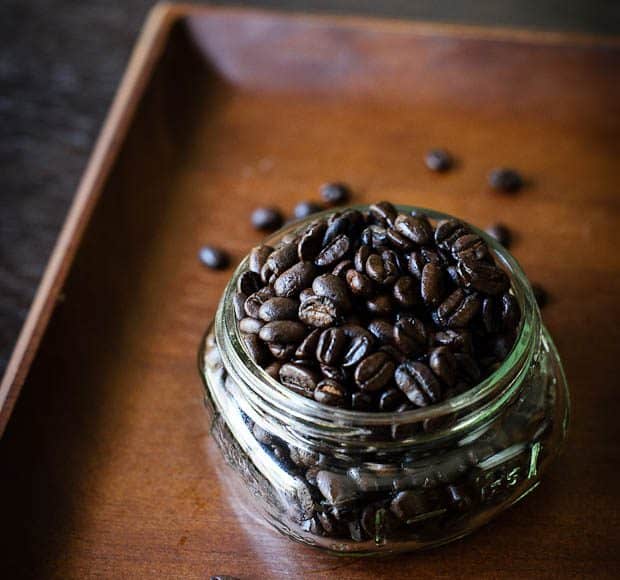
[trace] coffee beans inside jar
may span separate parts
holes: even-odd
[[[315,221],[294,234],[288,234],[274,247],[262,245],[251,250],[248,270],[240,276],[235,299],[235,311],[244,343],[252,358],[290,390],[326,405],[355,409],[361,405],[368,411],[402,411],[432,405],[464,392],[493,372],[508,354],[516,338],[521,313],[506,273],[497,265],[484,239],[462,222],[452,218],[434,223],[423,214],[400,213],[390,202],[378,202],[365,212],[350,208]]]

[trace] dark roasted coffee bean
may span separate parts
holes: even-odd
[[[273,297],[273,291],[268,287],[263,287],[249,296],[244,303],[244,309],[247,316],[254,318],[259,318],[260,307],[268,300]]]
[[[371,254],[366,261],[365,270],[367,275],[374,281],[380,284],[384,284],[388,285],[394,282],[398,274],[398,263],[393,251],[389,250],[385,250],[380,254]]]
[[[265,324],[261,329],[259,335],[260,339],[266,342],[270,342],[284,344],[298,343],[305,338],[306,330],[302,323],[286,320],[287,321],[279,320]]]
[[[435,172],[439,172],[439,173],[448,171],[453,166],[453,159],[449,152],[443,149],[430,149],[425,155],[424,161],[428,169]]]
[[[393,287],[393,297],[400,306],[404,308],[411,308],[419,302],[419,284],[413,277],[405,275],[397,279]]]
[[[507,168],[499,168],[491,171],[488,176],[489,185],[495,190],[510,193],[516,192],[522,188],[523,184],[523,180],[520,174],[516,170]]]
[[[422,321],[413,317],[401,317],[395,324],[393,332],[393,341],[395,346],[402,352],[407,355],[419,355],[425,350],[428,338],[426,329]]]
[[[260,308],[258,314],[260,319],[266,322],[271,322],[277,320],[293,320],[297,317],[297,313],[299,305],[298,301],[290,298],[280,297],[272,297],[263,303]]]
[[[391,299],[389,295],[378,295],[378,296],[371,298],[366,301],[366,308],[368,312],[372,315],[377,316],[386,316],[392,314],[393,307]]]
[[[377,249],[387,246],[389,242],[386,228],[378,225],[371,225],[364,229],[361,234],[360,240],[363,245]]]
[[[318,376],[316,372],[307,367],[290,363],[282,364],[279,374],[281,383],[296,392],[310,398],[313,398],[315,389],[318,381]]]
[[[314,399],[318,402],[331,406],[340,407],[344,406],[346,402],[346,390],[342,385],[335,381],[330,379],[325,379],[319,382],[314,392]]]
[[[378,319],[373,319],[368,326],[368,330],[377,340],[378,344],[388,344],[392,342],[394,335],[394,326],[386,320]]]
[[[480,310],[480,300],[476,294],[471,294],[467,295],[462,289],[457,289],[446,298],[439,306],[437,310],[437,319],[440,325],[451,328],[465,328]]]
[[[420,290],[422,298],[426,304],[433,306],[437,306],[441,301],[444,295],[444,287],[443,272],[440,266],[434,263],[427,263],[423,269],[421,279],[421,286]]]
[[[323,248],[314,261],[316,265],[321,267],[333,265],[344,258],[348,252],[351,246],[351,240],[345,235],[340,235]]]
[[[322,330],[317,328],[310,332],[298,346],[295,352],[295,358],[301,360],[313,360],[316,355],[316,350]]]
[[[423,491],[417,491],[409,490],[400,492],[395,496],[390,505],[390,510],[401,520],[406,523],[410,523],[430,512],[434,510],[430,504],[427,498],[427,492]]]
[[[275,250],[270,246],[266,245],[261,245],[253,248],[250,253],[249,258],[249,269],[255,273],[260,274],[262,269],[271,253]]]
[[[409,270],[418,280],[421,279],[424,266],[426,265],[426,261],[423,256],[421,251],[414,251],[409,255],[408,262],[408,266]]]
[[[406,360],[407,356],[398,349],[398,348],[391,344],[384,344],[378,348],[378,351],[386,353],[389,356],[394,360],[396,364],[400,364]]]
[[[264,366],[269,359],[269,355],[268,350],[263,342],[254,334],[242,334],[242,340],[250,356],[258,366]]]
[[[302,303],[311,298],[315,297],[314,293],[311,288],[306,288],[299,293],[299,299],[300,303]]]
[[[505,272],[495,265],[484,262],[469,260],[463,260],[458,262],[457,269],[460,279],[466,288],[472,288],[485,294],[494,295],[498,294],[507,290],[510,284],[509,280]]]
[[[247,296],[243,293],[237,292],[233,299],[233,306],[235,314],[236,319],[239,320],[245,316],[245,311],[244,306]]]
[[[399,233],[415,243],[421,245],[425,245],[431,240],[433,233],[432,228],[427,220],[419,217],[400,214],[395,220],[394,227]]]
[[[248,296],[259,290],[262,286],[260,276],[254,272],[246,271],[238,278],[237,285],[237,291],[242,293],[248,295]]]
[[[373,346],[373,336],[366,330],[358,325],[348,324],[341,327],[348,341],[342,359],[342,366],[346,368],[357,365],[361,360],[370,354]]]
[[[295,219],[304,219],[315,213],[319,212],[323,209],[321,205],[315,202],[309,201],[303,201],[296,205],[293,212]]]
[[[315,268],[311,262],[298,262],[278,276],[273,285],[276,296],[292,297],[298,294],[301,290],[310,286],[315,272]]]
[[[326,328],[335,324],[338,322],[340,315],[337,305],[329,297],[323,297],[315,296],[301,303],[298,312],[299,319],[306,325],[317,328]]]
[[[370,247],[366,245],[362,245],[356,250],[354,258],[354,266],[357,271],[361,273],[365,271],[365,267],[367,259],[371,255],[372,251]]]
[[[320,195],[324,201],[331,205],[340,205],[345,203],[350,199],[351,195],[349,187],[342,183],[326,183],[320,187]]]
[[[297,246],[297,255],[301,261],[313,261],[319,253],[322,247],[322,242],[326,229],[325,221],[317,221],[309,225],[301,236]]]
[[[355,270],[351,269],[346,274],[346,281],[352,294],[356,296],[366,297],[371,295],[373,291],[373,284],[371,279],[366,275]]]
[[[486,331],[489,333],[495,333],[499,332],[502,326],[501,311],[501,302],[495,297],[485,297],[482,302],[481,311],[482,320]]]
[[[337,263],[334,267],[331,273],[336,276],[344,280],[346,277],[346,273],[354,267],[354,263],[350,260],[346,259]]]
[[[230,258],[227,252],[214,246],[206,245],[201,248],[199,252],[199,258],[202,263],[209,268],[214,269],[224,269],[230,264]]]
[[[368,393],[361,391],[359,392],[354,392],[351,396],[351,407],[353,410],[362,411],[366,412],[372,410],[373,402],[372,396]]]
[[[460,279],[457,268],[454,264],[450,264],[452,265],[447,266],[445,270],[448,276],[453,284],[458,286],[460,283]]]
[[[501,302],[501,312],[502,326],[504,331],[512,331],[516,329],[520,320],[520,308],[517,299],[511,294],[507,292],[502,295]]]
[[[239,327],[242,332],[250,334],[258,334],[264,325],[263,321],[253,318],[247,317],[243,317],[239,322]]]
[[[268,257],[265,264],[266,270],[278,276],[297,262],[298,258],[297,246],[293,243],[289,243],[280,246],[273,251]],[[264,270],[261,269],[261,276]]]
[[[349,379],[345,370],[342,366],[333,366],[322,364],[321,363],[320,368],[321,372],[325,378],[333,380],[340,383],[344,383]]]
[[[545,307],[549,300],[549,295],[543,286],[537,283],[532,283],[532,290],[536,301],[538,305],[541,309]]]
[[[454,385],[456,381],[457,371],[457,361],[454,355],[449,349],[448,347],[439,347],[432,350],[429,357],[429,366],[433,371],[446,385],[450,387]]]
[[[441,397],[441,389],[439,383],[428,366],[422,363],[407,361],[397,367],[394,377],[397,385],[410,401],[419,407],[423,407],[438,402]]]
[[[333,219],[330,218],[327,228],[322,241],[322,245],[325,246],[341,235],[345,235],[351,238],[357,237],[357,228],[361,221],[361,214],[355,210],[347,210],[341,214],[333,217]]]
[[[434,344],[448,346],[452,352],[457,352],[470,353],[472,349],[472,344],[471,335],[468,331],[447,329],[449,330],[437,332],[434,336]]]
[[[321,334],[317,345],[316,356],[317,360],[323,364],[332,366],[338,364],[344,352],[346,345],[346,337],[344,331],[338,327],[325,329]]]
[[[279,380],[279,372],[282,365],[282,363],[276,361],[265,367],[265,372],[275,380]]]
[[[351,306],[346,284],[342,279],[332,274],[324,274],[315,278],[312,284],[312,291],[318,296],[330,298],[341,310],[345,312],[349,310]]]
[[[295,351],[295,344],[284,344],[271,342],[267,344],[268,349],[273,356],[277,360],[285,362],[290,360],[293,355]]]
[[[512,233],[508,227],[500,223],[495,223],[486,228],[486,233],[493,238],[503,246],[508,249],[510,247],[512,240]]]
[[[398,389],[394,388],[390,388],[382,393],[379,399],[379,410],[385,412],[389,412],[393,411],[397,408],[403,403],[405,398],[402,391]]]
[[[442,220],[438,222],[435,231],[435,241],[438,247],[446,250],[450,250],[452,243],[459,237],[470,232],[460,220],[450,219]]]
[[[349,479],[345,474],[336,473],[325,470],[321,470],[317,475],[316,479],[319,490],[328,503],[334,506],[341,504],[345,504],[355,499],[359,493],[357,487],[354,482]]]
[[[413,242],[395,230],[393,229],[387,229],[387,240],[390,246],[399,251],[404,252],[411,251],[414,246]]]
[[[273,231],[281,227],[283,220],[282,213],[277,208],[271,207],[259,207],[253,211],[251,218],[251,223],[255,229],[265,231]]]
[[[370,205],[369,209],[370,213],[377,223],[384,225],[393,226],[395,220],[398,214],[396,209],[390,202],[382,201],[377,203]]]
[[[487,244],[483,241],[481,237],[476,234],[465,234],[454,241],[451,248],[452,256],[453,254],[455,260],[465,259],[474,260],[480,260],[484,258],[488,255],[488,249]]]
[[[377,352],[367,357],[360,362],[355,369],[354,378],[355,382],[361,390],[372,392],[379,390],[385,386],[392,378],[394,371],[394,363],[387,354],[381,352]]]

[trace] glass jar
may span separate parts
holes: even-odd
[[[338,553],[365,554],[415,550],[445,543],[466,535],[525,496],[538,485],[542,473],[559,452],[566,435],[569,412],[569,395],[560,359],[542,320],[528,281],[514,258],[499,243],[475,228],[471,228],[483,238],[512,280],[512,289],[520,305],[522,316],[517,340],[507,358],[495,372],[469,391],[430,407],[396,413],[361,412],[328,407],[289,390],[256,365],[245,350],[234,314],[233,301],[238,276],[247,269],[247,257],[238,267],[224,293],[212,325],[208,330],[199,354],[200,369],[206,388],[206,404],[211,413],[212,433],[226,461],[239,476],[253,510],[289,538]],[[330,211],[292,224],[266,241],[271,245]],[[400,206],[399,211],[419,211],[436,220],[452,217],[431,210]]]

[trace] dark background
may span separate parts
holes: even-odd
[[[5,366],[89,154],[146,13],[153,4],[153,0],[0,0],[0,375]],[[322,12],[353,13],[472,24],[580,32],[590,34],[617,34],[620,30],[620,1],[522,0],[318,0],[312,1],[292,0],[240,1],[233,4]],[[232,4],[228,2],[210,2],[214,4]]]

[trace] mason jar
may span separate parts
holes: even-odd
[[[238,277],[248,268],[248,258],[243,260],[226,287],[214,319],[200,348],[199,361],[214,440],[246,493],[247,507],[289,538],[337,553],[374,554],[415,550],[445,543],[469,534],[536,488],[544,471],[560,451],[568,429],[569,393],[559,356],[544,325],[529,282],[513,257],[499,244],[483,232],[471,226],[486,241],[499,264],[509,275],[522,315],[517,338],[508,356],[492,374],[470,390],[436,405],[402,412],[364,412],[328,407],[289,390],[262,370],[246,352],[235,316],[233,302]],[[318,218],[330,216],[330,210],[286,227],[265,242],[272,245]],[[421,208],[398,206],[399,211],[424,213],[433,220],[448,219],[448,215]]]

